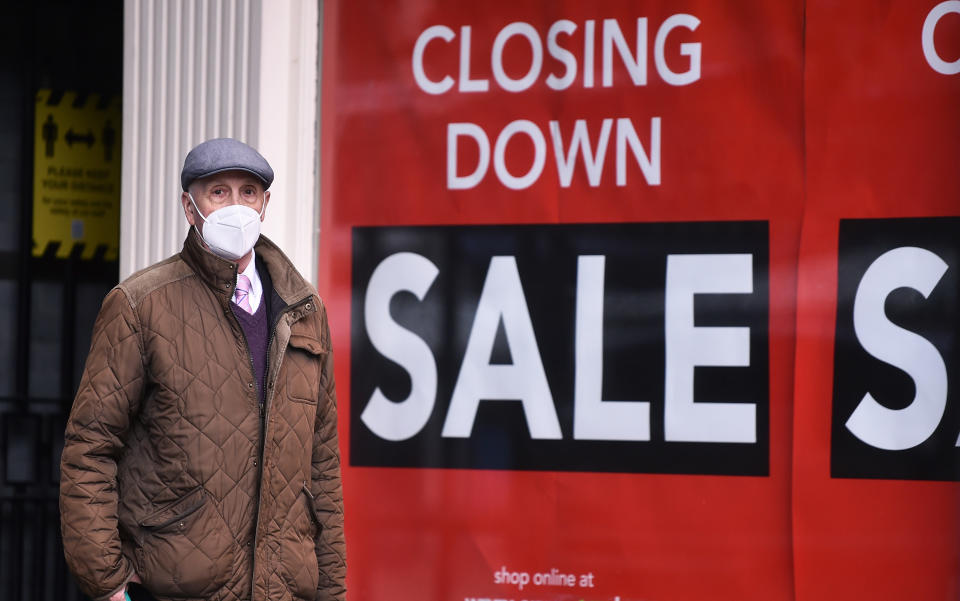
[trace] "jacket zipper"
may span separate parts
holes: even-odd
[[[265,377],[267,388],[264,398],[264,402],[260,407],[260,426],[259,459],[257,470],[257,502],[255,506],[253,543],[251,547],[251,600],[253,600],[256,577],[256,552],[259,536],[260,510],[262,499],[262,483],[265,455],[265,444],[268,409],[274,392],[271,376],[271,366],[268,361]],[[270,351],[274,338],[276,327],[284,316],[310,300],[309,296],[295,304],[287,306],[277,316],[269,331],[267,346],[268,360],[270,355]],[[250,356],[251,369],[253,367],[253,360]],[[248,347],[248,357],[251,354]]]
[[[255,578],[256,547],[259,525],[259,510],[261,498],[261,490],[265,444],[266,423],[265,418],[265,408],[268,392],[264,393],[264,403],[260,402],[259,396],[255,383],[253,400],[258,406],[259,428],[256,482],[256,489],[257,503],[254,509],[254,538],[251,547],[251,564],[252,568],[251,591],[251,600],[253,593],[253,586]],[[256,382],[256,373],[251,350],[242,327],[230,308],[228,299],[227,311],[232,319],[242,339],[248,360],[253,381]],[[288,306],[278,314],[269,331],[267,346],[268,358],[276,327],[280,320],[292,307]],[[270,366],[268,362],[265,380],[269,382]],[[260,302],[266,302],[265,298]]]

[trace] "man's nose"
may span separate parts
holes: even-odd
[[[231,191],[229,195],[229,204],[243,204],[242,196],[239,191]]]

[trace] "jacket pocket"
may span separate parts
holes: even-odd
[[[198,486],[176,501],[163,506],[139,521],[140,529],[139,545],[137,552],[139,575],[149,590],[160,596],[204,597],[211,595],[225,584],[231,572],[234,556],[234,540],[225,522],[203,488]]]
[[[316,512],[315,503],[315,499],[309,488],[308,484],[304,481],[302,488],[307,504],[308,513],[317,530],[318,534],[322,529],[322,525]]]
[[[143,528],[154,531],[160,531],[180,522],[202,507],[206,500],[206,496],[202,487],[197,487],[178,500],[163,507],[144,518],[139,523]]]
[[[289,349],[284,360],[284,365],[286,389],[286,398],[295,402],[316,405],[318,401],[320,368],[321,362],[327,351],[319,340],[310,336],[299,334],[291,334],[289,341]]]
[[[315,510],[313,496],[305,482],[292,510],[287,525],[288,530],[283,539],[281,550],[283,559],[281,567],[286,580],[296,598],[313,599],[318,585],[319,575],[315,543],[316,537],[321,530]]]
[[[301,334],[291,334],[289,341],[290,346],[301,349],[313,355],[321,355],[327,352],[320,340],[313,337]]]

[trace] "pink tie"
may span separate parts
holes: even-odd
[[[235,291],[234,300],[238,306],[250,314],[254,313],[249,302],[249,294],[252,288],[249,278],[245,275],[239,274]]]

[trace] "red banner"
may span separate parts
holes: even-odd
[[[794,458],[795,561],[798,599],[956,599],[960,594],[960,497],[955,481],[959,479],[957,437],[960,432],[960,406],[949,382],[958,372],[958,231],[960,132],[960,2],[895,2],[883,8],[866,1],[839,3],[807,2],[806,132],[807,196],[799,273]]]
[[[876,7],[795,2],[501,2],[474,5],[421,1],[324,3],[321,290],[330,311],[336,359],[352,599],[748,600],[862,598],[866,579],[904,560],[928,581],[919,597],[890,586],[870,598],[947,598],[957,588],[956,489],[954,481],[960,408],[944,411],[944,429],[931,443],[946,459],[929,462],[929,450],[880,460],[844,434],[868,375],[880,374],[880,390],[910,395],[910,357],[878,364],[870,342],[862,343],[854,314],[859,284],[877,252],[922,245],[948,265],[959,250],[949,234],[956,221],[904,222],[902,218],[956,213],[958,133],[956,62],[960,16],[949,1],[926,27],[934,8]],[[931,294],[946,330],[909,314],[922,300],[891,291],[908,340],[951,369],[957,287],[946,279],[953,296]],[[915,271],[917,291],[936,274],[936,260],[909,254],[890,265]],[[919,439],[937,403],[923,400],[911,431]],[[865,323],[883,331],[883,301]],[[890,281],[882,272],[872,289],[876,297]],[[899,428],[884,435],[906,444]],[[929,259],[927,272],[908,268]],[[877,422],[867,411],[863,431]]]

